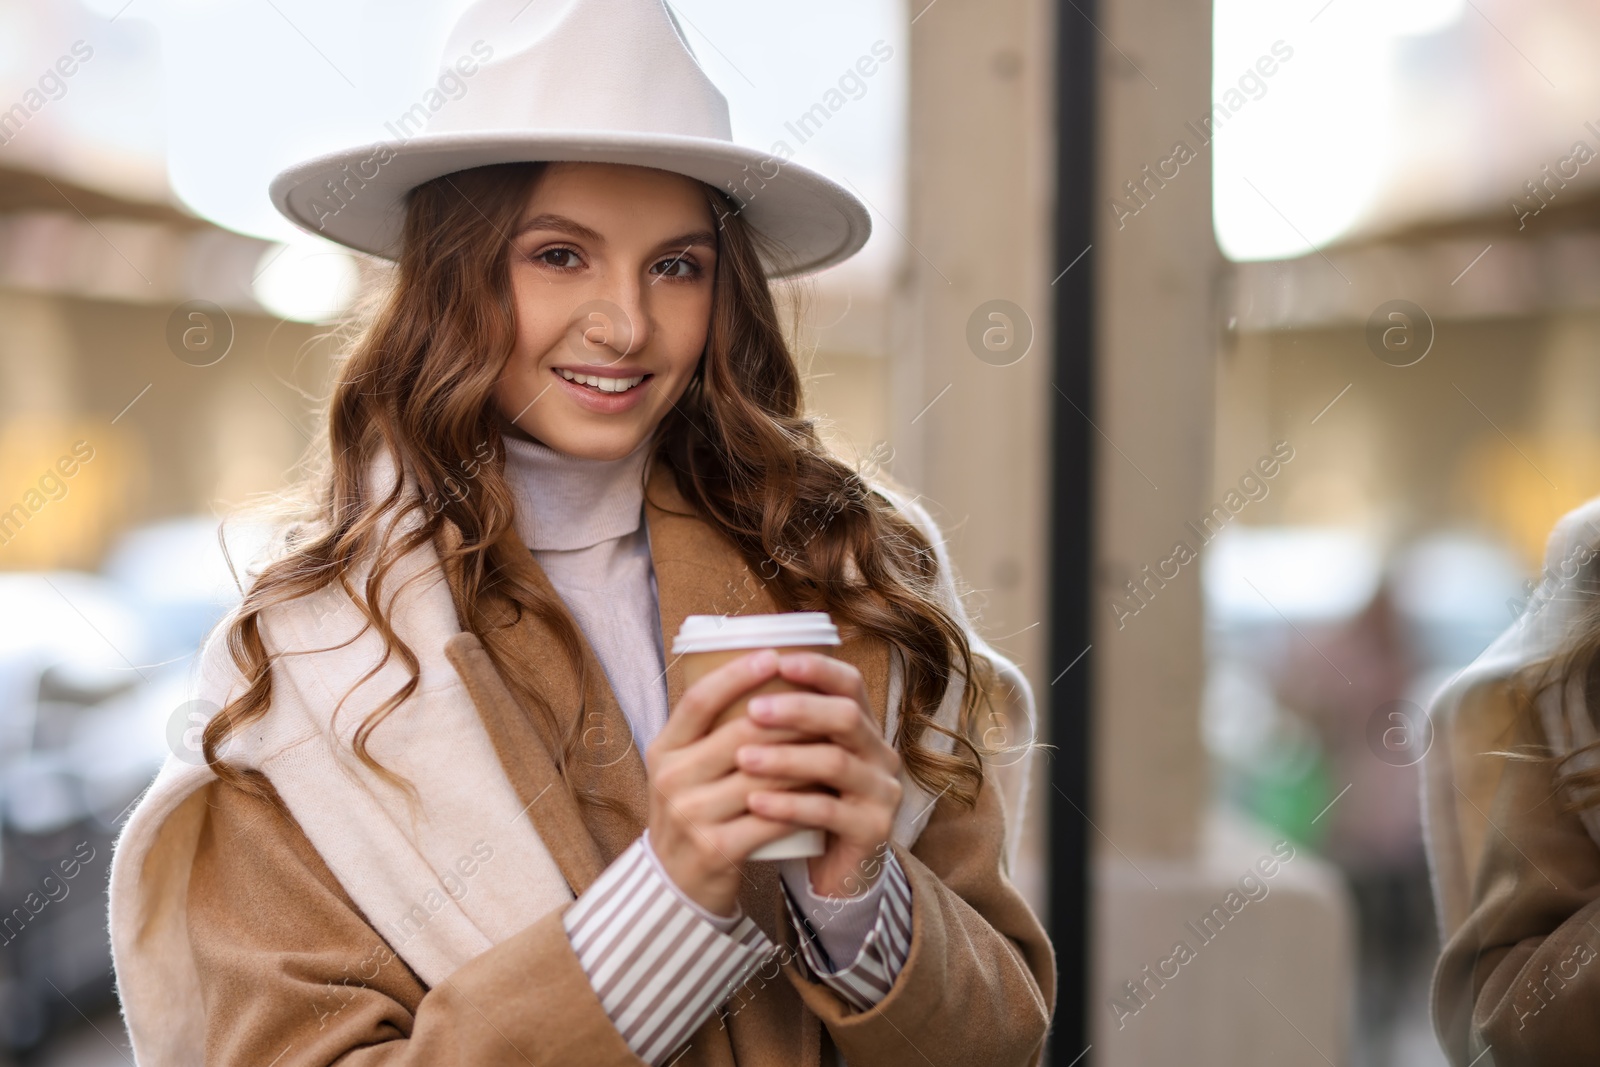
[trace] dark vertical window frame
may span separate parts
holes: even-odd
[[[1058,974],[1055,1016],[1046,1062],[1053,1067],[1088,1067],[1096,1055],[1089,1047],[1092,895],[1091,842],[1094,653],[1091,604],[1094,558],[1094,432],[1089,420],[1096,418],[1094,358],[1094,285],[1098,256],[1092,251],[1095,212],[1097,39],[1094,25],[1100,5],[1093,0],[1071,0],[1056,9],[1054,270],[1073,264],[1052,286],[1054,332],[1049,505],[1049,677],[1048,768],[1048,927],[1056,954]]]

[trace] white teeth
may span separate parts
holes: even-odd
[[[578,374],[563,368],[557,368],[559,374],[567,380],[589,386],[602,392],[613,393],[623,392],[639,384],[644,380],[644,376],[624,378],[613,378]]]

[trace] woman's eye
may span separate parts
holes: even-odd
[[[652,272],[662,276],[683,278],[692,277],[698,274],[699,269],[697,263],[680,256],[662,261],[652,268]]]
[[[549,266],[560,268],[571,268],[578,265],[577,253],[573,250],[566,248],[552,248],[538,254],[535,258]]]

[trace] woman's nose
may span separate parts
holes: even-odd
[[[579,307],[575,316],[576,339],[580,350],[578,354],[588,363],[601,366],[614,364],[640,352],[646,343],[650,333],[642,288],[635,282],[615,286],[606,294],[590,300]]]

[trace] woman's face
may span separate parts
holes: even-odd
[[[505,418],[553,449],[584,458],[613,459],[626,455],[646,439],[683,392],[704,350],[709,326],[716,255],[715,225],[702,187],[689,177],[649,168],[594,163],[552,163],[536,183],[513,239],[509,271],[517,319],[515,347],[496,388],[496,404]]]

